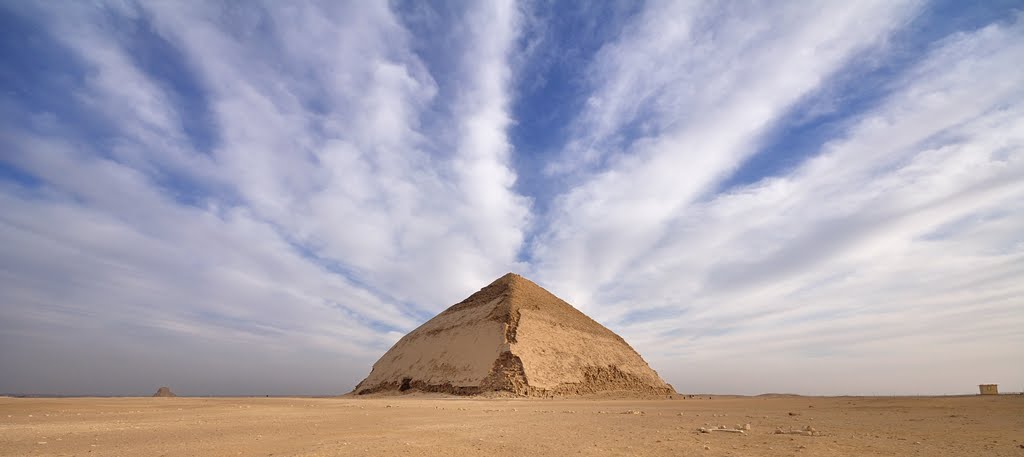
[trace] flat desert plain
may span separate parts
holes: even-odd
[[[995,397],[906,397],[902,398],[854,397],[724,397],[664,400],[507,400],[415,397],[355,398],[0,398],[0,455],[9,456],[391,456],[567,456],[572,455],[619,456],[1024,456],[1024,395],[1006,395]],[[724,425],[730,428],[751,424],[744,434],[725,432],[700,433],[697,428]],[[775,434],[775,429],[800,429],[809,426],[820,433],[816,436]]]

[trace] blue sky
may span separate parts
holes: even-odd
[[[526,275],[625,337],[673,385],[685,392],[846,394],[929,394],[970,392],[981,382],[1024,390],[1024,385],[1024,142],[1024,14],[1016,2],[601,2],[599,6],[567,2],[248,2],[1,2],[0,11],[0,356],[0,392],[144,394],[163,384],[182,394],[322,394],[348,391],[399,336],[508,271]]]

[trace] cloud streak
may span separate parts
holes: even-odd
[[[553,245],[555,277],[582,282],[588,311],[623,326],[623,331],[666,366],[669,376],[689,380],[698,390],[711,391],[725,387],[733,391],[793,390],[818,393],[887,392],[891,378],[850,384],[846,366],[870,369],[870,358],[909,361],[926,366],[902,392],[956,392],[967,376],[934,378],[939,372],[970,358],[970,348],[1012,358],[1021,338],[1012,329],[1019,325],[1020,239],[1009,227],[1019,227],[1021,191],[1021,80],[1005,77],[1021,55],[1020,22],[948,37],[892,84],[891,97],[850,124],[842,135],[821,145],[820,152],[786,175],[769,177],[730,192],[709,196],[694,189],[687,154],[701,149],[675,148],[628,169],[666,175],[659,192],[634,192],[656,178],[644,173],[627,174],[620,167],[598,173],[577,192],[564,200],[560,226],[586,227],[538,245],[541,250]],[[738,135],[731,124],[702,128],[697,135],[706,137]],[[743,368],[722,361],[745,361],[762,356],[774,361],[771,367],[758,364]],[[1019,370],[992,366],[984,371],[1008,378],[1019,377]],[[772,384],[753,387],[734,380],[760,379],[768,375]],[[815,374],[797,382],[792,373],[804,368]],[[979,238],[974,230],[995,229],[999,236]],[[920,354],[922,347],[949,349]],[[756,139],[741,151],[757,150]],[[719,175],[702,172],[708,183]],[[607,246],[596,253],[586,247]],[[616,224],[637,224],[624,230]]]
[[[785,3],[767,10],[733,2],[648,2],[637,8],[612,7],[616,19],[598,28],[600,11],[504,1],[459,8],[343,2],[243,5],[216,3],[2,4],[12,71],[0,72],[5,92],[0,117],[0,365],[20,368],[0,378],[0,392],[143,393],[166,383],[185,394],[339,393],[352,386],[398,336],[507,271],[523,272],[623,335],[675,386],[690,392],[961,393],[979,382],[1021,382],[1024,373],[1006,361],[1020,359],[1024,260],[1024,83],[1015,64],[1024,60],[1024,21],[1012,10],[972,27],[937,22],[929,2]],[[949,32],[920,39],[922,26]],[[906,36],[923,42],[907,54]],[[760,168],[759,159],[792,166]]]
[[[45,183],[39,189],[16,189],[4,195],[6,263],[5,312],[11,350],[19,346],[13,329],[52,325],[86,339],[128,325],[224,345],[237,343],[328,352],[303,363],[311,374],[328,362],[338,378],[292,383],[300,391],[332,392],[356,381],[360,370],[345,368],[346,360],[360,367],[419,321],[513,265],[529,203],[510,190],[515,178],[507,166],[509,147],[504,137],[509,73],[506,57],[517,30],[517,10],[510,4],[494,4],[495,10],[470,11],[464,16],[466,40],[487,40],[454,69],[472,90],[451,103],[450,131],[423,131],[421,119],[435,114],[436,83],[409,46],[411,38],[388,8],[351,5],[292,5],[266,9],[204,4],[185,10],[169,4],[127,4],[20,13],[46,21],[51,36],[77,55],[87,76],[77,87],[61,87],[90,113],[103,119],[114,134],[95,144],[59,134],[68,129],[62,113],[33,113],[51,120],[48,131],[4,131],[7,163]],[[197,81],[199,93],[175,94],[138,64],[130,45],[142,31],[175,52],[185,77]],[[171,101],[181,95],[208,109],[217,137],[206,151],[193,146],[183,120],[194,114]],[[124,386],[92,386],[94,392],[116,392]],[[39,281],[61,279],[68,281],[50,289]],[[47,385],[28,377],[20,385]]]

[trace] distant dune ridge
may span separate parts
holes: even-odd
[[[175,395],[169,388],[170,387],[163,386],[165,387],[159,387],[159,388],[156,393],[153,394],[153,397],[176,397],[176,393]]]
[[[460,395],[480,395],[534,397],[604,394],[647,395],[668,395],[676,393],[622,338],[531,281],[510,272],[459,303],[452,306],[403,337],[373,365],[372,372],[352,391],[358,395],[403,392],[433,392]]]

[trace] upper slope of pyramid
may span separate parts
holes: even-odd
[[[500,392],[522,396],[573,395],[612,391],[621,391],[650,394],[667,394],[673,391],[622,338],[531,281],[510,272],[439,314],[402,338],[375,364],[369,376],[356,387],[355,392],[361,394],[392,390],[415,390],[461,394]]]

